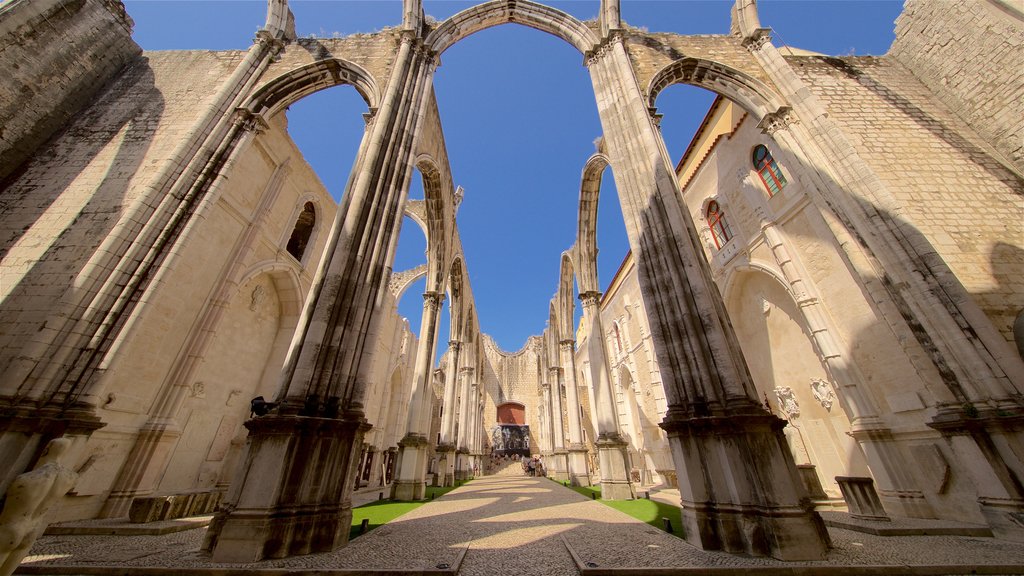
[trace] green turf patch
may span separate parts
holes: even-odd
[[[426,487],[426,499],[418,501],[402,501],[382,500],[370,503],[354,508],[349,540],[353,540],[361,534],[361,524],[363,519],[369,520],[366,533],[398,517],[415,509],[429,501],[465,484],[468,481],[458,481],[454,487]]]
[[[665,528],[663,518],[668,518],[671,524],[673,535],[682,538],[683,536],[680,508],[655,500],[640,499],[632,500],[601,500],[601,486],[580,487],[576,486],[570,488],[588,498],[595,498],[604,504],[642,521],[660,530]]]

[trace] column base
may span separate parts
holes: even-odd
[[[233,485],[224,506],[209,527],[203,549],[212,550],[213,562],[253,562],[265,559],[330,551],[347,543],[352,514],[350,500],[355,470],[353,459],[358,457],[364,433],[369,427],[361,415],[338,419],[300,416],[267,415],[245,422],[249,432],[240,480]],[[310,482],[309,477],[316,477],[318,482]]]
[[[438,471],[437,476],[440,486],[445,487],[454,486],[455,476],[455,450],[454,446],[448,445],[440,445],[437,449],[438,457]]]
[[[609,500],[626,500],[635,499],[635,490],[629,478],[629,472],[627,448],[628,444],[617,435],[607,435],[598,439],[596,444],[600,461],[601,477],[601,498]]]
[[[553,451],[549,457],[549,466],[548,477],[560,482],[565,482],[569,480],[568,463],[568,452],[563,448],[558,448]]]
[[[668,433],[678,476],[685,540],[702,549],[766,556],[788,561],[816,560],[824,558],[830,543],[824,524],[806,494],[782,430],[786,423],[753,403],[736,407],[733,414],[696,416],[674,406],[661,425]]]
[[[425,496],[428,443],[427,439],[421,435],[413,434],[407,434],[399,443],[399,451],[397,457],[395,478],[392,483],[391,499],[402,501],[422,500]]]
[[[574,445],[569,448],[567,460],[568,464],[568,475],[571,486],[591,486],[591,481],[587,467],[587,449],[581,445]]]

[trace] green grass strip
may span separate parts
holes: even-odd
[[[642,521],[660,530],[665,528],[663,518],[668,518],[671,524],[672,534],[680,538],[684,537],[682,529],[681,508],[655,500],[642,499],[628,500],[601,500],[601,486],[591,486],[587,487],[573,486],[571,489],[588,498],[597,498],[601,503]]]
[[[373,502],[354,508],[349,539],[352,540],[360,535],[362,519],[369,519],[368,527],[366,533],[415,509],[431,500],[444,494],[466,483],[468,481],[457,481],[455,486],[447,487],[426,487],[426,499],[417,501],[404,501],[382,500]]]

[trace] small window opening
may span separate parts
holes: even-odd
[[[289,240],[286,249],[295,259],[301,262],[306,248],[311,236],[314,226],[316,218],[314,205],[310,202],[306,202],[296,221],[295,227]]]
[[[724,213],[716,201],[712,201],[707,205],[706,216],[707,222],[710,229],[717,249],[719,249],[732,238],[732,233]]]
[[[787,183],[787,181],[768,149],[763,145],[759,145],[754,148],[752,160],[755,169],[766,188],[770,197],[780,192]]]

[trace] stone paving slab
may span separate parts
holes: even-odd
[[[389,570],[423,574],[443,571],[467,576],[532,575],[668,574],[783,574],[842,573],[910,573],[919,574],[966,573],[973,567],[981,573],[1024,573],[1024,544],[985,538],[954,536],[883,537],[834,528],[830,529],[834,547],[824,562],[787,563],[772,559],[702,551],[677,538],[544,478],[486,477],[471,482],[416,509],[330,553],[245,564],[215,564],[198,552],[203,532],[196,530],[161,536],[47,536],[38,541],[19,573],[76,573],[74,567],[117,567],[121,574],[146,574],[143,566],[168,570],[152,576],[180,575],[279,574],[386,574]],[[566,544],[577,554],[584,569],[578,568]]]
[[[43,533],[48,536],[75,535],[108,535],[112,536],[159,535],[207,527],[212,519],[211,515],[200,516],[133,524],[127,517],[121,518],[66,522],[49,525]]]

